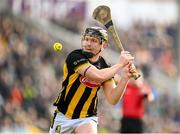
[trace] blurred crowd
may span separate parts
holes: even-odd
[[[52,44],[56,39],[49,34],[27,22],[5,13],[1,13],[0,16],[0,132],[29,133],[37,133],[48,132],[50,124],[50,117],[52,113],[52,103],[61,87],[62,73],[62,66],[64,58],[69,50],[63,49],[62,53],[55,53],[52,49]],[[143,66],[143,71],[148,81],[149,77],[149,69],[153,66],[155,66],[161,70],[164,74],[173,79],[177,77],[177,71],[174,52],[176,31],[176,24],[164,25],[156,25],[152,23],[145,24],[138,22],[131,26],[128,30],[118,29],[123,43],[126,44],[127,49],[134,54],[139,65]],[[180,109],[179,111],[180,104],[179,100],[166,93],[159,93],[157,88],[152,86],[156,99],[157,100],[148,106],[146,112],[145,121],[147,125],[146,132],[180,132],[178,125],[180,125]],[[109,105],[104,99],[104,95],[100,92],[99,105],[99,124],[101,132],[117,132],[119,129],[119,120],[121,115],[120,110],[120,104],[114,107]],[[116,50],[111,44],[110,48]]]
[[[169,77],[173,78],[177,78],[177,69],[176,64],[177,64],[175,60],[176,58],[176,53],[175,49],[177,48],[176,35],[177,31],[176,24],[172,22],[173,23],[167,24],[155,24],[150,22],[146,22],[136,21],[128,30],[124,30],[119,28],[119,33],[123,43],[128,45],[124,45],[128,47],[126,48],[133,53],[138,63],[146,68],[154,66],[158,67],[163,73]],[[148,75],[148,72],[145,73]]]
[[[26,131],[33,132],[47,132],[49,127],[50,121],[50,108],[55,95],[60,87],[60,83],[58,83],[58,80],[61,79],[62,73],[60,68],[63,58],[63,54],[59,53],[57,54],[52,51],[52,44],[55,39],[51,38],[51,36],[35,28],[31,25],[5,13],[0,15],[0,129],[2,133],[7,131],[14,132],[20,132],[25,133]]]

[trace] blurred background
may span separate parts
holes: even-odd
[[[155,96],[155,101],[147,106],[144,120],[146,124],[145,132],[164,133],[180,132],[180,77],[179,73],[180,67],[179,55],[180,49],[180,0],[116,0],[110,1],[106,0],[0,0],[0,133],[44,133],[48,132],[50,124],[50,118],[55,108],[52,106],[53,100],[57,97],[58,93],[61,88],[62,72],[62,65],[68,53],[73,50],[80,47],[80,36],[86,26],[101,25],[94,21],[91,16],[94,9],[99,5],[105,4],[111,8],[112,16],[115,25],[126,50],[130,51],[135,57],[135,62],[142,67],[146,82],[150,85]],[[99,132],[117,133],[120,125],[119,121],[121,117],[121,105],[120,103],[115,106],[112,106],[106,102],[102,92],[99,92],[99,108],[98,112],[99,118]],[[118,52],[114,45],[110,36],[110,44],[104,55],[111,64],[115,63],[118,58]],[[55,42],[61,42],[63,46],[62,52],[54,52],[51,45]]]

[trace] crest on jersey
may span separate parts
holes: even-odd
[[[86,86],[92,88],[100,87],[101,85],[101,83],[97,83],[97,82],[91,80],[84,76],[81,76],[80,78],[80,82],[84,84]]]
[[[57,125],[55,131],[55,133],[60,133],[61,129],[61,125]]]

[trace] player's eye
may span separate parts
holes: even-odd
[[[92,43],[98,43],[99,40],[93,37],[86,37],[85,36],[84,41],[88,41],[86,42],[90,41]]]
[[[84,38],[85,41],[89,41],[89,38],[87,37]]]
[[[94,43],[98,43],[98,39],[92,39],[90,40]]]

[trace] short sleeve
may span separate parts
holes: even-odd
[[[107,82],[114,83],[115,83],[115,82],[114,78],[112,78],[110,79],[105,81],[107,84]]]
[[[81,52],[77,51],[72,51],[74,52],[71,52],[68,56],[66,60],[67,67],[70,69],[74,70],[76,72],[80,67],[85,66],[90,66],[91,65],[88,60]]]

